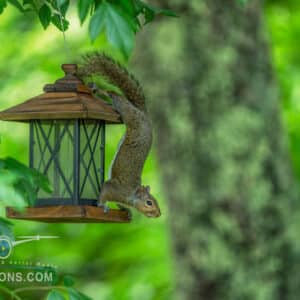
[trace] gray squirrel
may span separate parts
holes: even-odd
[[[79,66],[78,73],[79,77],[101,76],[120,89],[123,94],[122,96],[115,93],[109,93],[113,103],[114,108],[118,111],[126,127],[126,132],[121,141],[112,163],[110,178],[103,185],[99,199],[100,206],[105,206],[106,201],[112,201],[129,208],[133,207],[148,217],[159,217],[161,214],[159,206],[156,200],[150,193],[150,187],[141,185],[141,177],[145,161],[149,153],[152,143],[152,125],[146,111],[144,93],[138,81],[122,66],[107,55],[100,53],[94,53],[84,56],[83,63]]]

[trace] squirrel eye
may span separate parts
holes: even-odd
[[[146,203],[148,206],[152,206],[152,201],[148,200],[147,199]]]

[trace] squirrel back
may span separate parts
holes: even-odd
[[[136,188],[141,185],[141,177],[145,161],[151,148],[152,142],[152,126],[148,116],[133,105],[126,99],[114,94],[111,94],[114,106],[121,116],[123,121],[126,125],[126,132],[119,144],[119,146],[112,163],[110,172],[111,178],[116,180],[123,185],[125,185],[131,189]]]
[[[115,108],[120,114],[123,122],[126,126],[126,132],[121,141],[118,149],[111,165],[111,170],[110,179],[106,181],[102,189],[100,197],[100,202],[104,204],[107,201],[113,201],[129,207],[134,207],[149,217],[156,217],[160,216],[160,211],[159,206],[156,200],[150,193],[150,188],[141,185],[141,177],[145,161],[151,148],[152,142],[152,126],[151,121],[146,112],[144,93],[139,83],[126,69],[109,57],[103,54],[95,53],[84,56],[84,63],[79,69],[79,76],[85,76],[100,75],[119,88],[125,96],[121,96],[114,93],[109,93]]]

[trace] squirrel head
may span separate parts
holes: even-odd
[[[158,217],[162,214],[161,213],[158,203],[154,197],[150,194],[150,187],[148,186],[140,186],[135,193],[135,198],[136,202],[135,206],[138,211],[142,212],[145,216],[150,217]]]

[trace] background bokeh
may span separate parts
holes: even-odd
[[[159,169],[154,150],[146,164],[143,180],[152,186],[155,196],[160,199],[163,215],[157,220],[151,220],[137,214],[133,215],[133,223],[126,225],[47,224],[15,221],[15,235],[59,235],[61,239],[25,244],[15,249],[13,259],[40,261],[58,266],[59,273],[72,275],[76,280],[76,287],[94,299],[101,300],[117,299],[122,300],[171,300],[174,287],[174,276],[181,276],[174,272],[168,225],[168,213],[162,191]],[[53,82],[63,75],[59,66],[63,63],[76,61],[83,52],[96,49],[101,40],[91,45],[85,27],[80,27],[76,12],[72,11],[69,18],[71,22],[70,29],[66,34],[67,46],[65,45],[62,34],[52,27],[45,32],[34,16],[29,18],[18,13],[15,9],[9,8],[0,18],[0,110],[4,109],[41,93],[44,84]],[[265,4],[265,18],[268,29],[273,65],[276,72],[281,93],[282,111],[283,120],[289,134],[290,153],[295,172],[300,180],[300,87],[300,66],[299,45],[300,23],[300,1],[269,1]],[[22,124],[0,122],[0,157],[11,156],[25,163],[28,161],[28,127]],[[120,126],[115,126],[107,131],[107,167],[111,160],[124,129]],[[290,234],[296,236],[298,228],[296,222]]]

